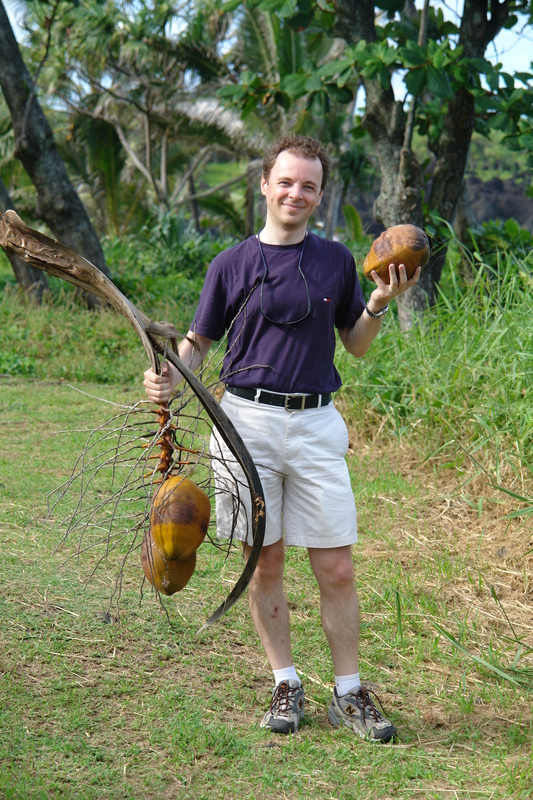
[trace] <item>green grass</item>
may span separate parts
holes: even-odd
[[[449,268],[439,303],[423,321],[408,332],[401,332],[395,319],[388,320],[367,358],[355,362],[342,352],[339,356],[347,414],[360,425],[370,420],[390,431],[398,440],[419,441],[430,456],[432,446],[440,458],[439,468],[468,471],[469,458],[477,460],[479,470],[487,469],[497,483],[507,477],[513,486],[523,488],[524,468],[529,477],[533,463],[533,407],[531,401],[531,375],[533,371],[533,327],[529,316],[533,300],[533,284],[529,268],[522,269],[510,257],[496,269],[479,263],[467,284],[461,278],[459,262]]]
[[[364,456],[350,459],[360,518],[361,543],[354,552],[362,611],[361,670],[366,681],[372,681],[400,732],[399,743],[391,747],[371,746],[329,726],[326,715],[333,677],[319,618],[318,596],[305,553],[290,551],[288,562],[288,594],[293,616],[295,658],[307,686],[308,713],[298,737],[274,739],[257,725],[270,693],[271,679],[243,599],[220,623],[198,636],[196,632],[229,589],[243,567],[236,551],[227,559],[212,546],[202,545],[197,571],[184,591],[165,601],[168,618],[146,586],[141,600],[142,571],[133,552],[124,571],[119,623],[109,602],[119,565],[111,557],[86,584],[98,554],[88,552],[65,564],[78,548],[75,534],[64,542],[56,520],[46,521],[46,498],[67,476],[91,429],[109,417],[109,407],[62,384],[3,379],[1,402],[2,436],[0,534],[3,626],[0,635],[0,793],[7,798],[147,798],[184,796],[202,798],[287,796],[293,798],[447,797],[456,790],[459,796],[529,797],[531,778],[531,719],[526,690],[490,671],[495,664],[508,673],[516,652],[508,643],[510,631],[483,583],[477,601],[468,607],[452,592],[468,583],[467,572],[481,565],[459,547],[464,519],[457,527],[455,545],[444,529],[432,543],[427,535],[440,517],[430,513],[437,486],[426,486],[427,467],[400,469],[392,464],[401,454],[393,438],[364,453],[365,439],[357,442]],[[137,390],[84,385],[89,395],[131,403],[137,399]],[[492,667],[473,661],[436,629],[435,623],[458,638],[467,651]],[[497,621],[488,625],[478,616],[488,608]],[[376,467],[386,463],[388,469],[378,476]]]
[[[186,589],[161,604],[145,584],[132,532],[102,560],[104,544],[79,552],[79,528],[66,535],[62,522],[76,507],[74,485],[48,518],[48,495],[67,480],[90,434],[118,411],[110,402],[132,405],[143,397],[141,378],[146,358],[133,333],[111,312],[89,314],[67,294],[34,310],[10,288],[0,302],[0,439],[0,611],[0,797],[12,800],[48,799],[255,798],[369,798],[530,798],[533,778],[531,571],[533,546],[527,509],[531,501],[531,297],[529,277],[508,267],[496,282],[483,270],[466,282],[450,270],[446,296],[421,327],[402,335],[391,317],[368,358],[356,364],[338,354],[345,385],[337,400],[349,424],[351,445],[348,459],[358,510],[360,543],[353,549],[361,608],[361,674],[374,686],[400,733],[394,746],[369,745],[327,724],[333,676],[326,641],[321,629],[318,593],[305,552],[288,552],[287,589],[292,615],[295,660],[306,684],[307,716],[297,736],[278,739],[258,727],[271,690],[271,676],[243,599],[216,625],[198,635],[200,627],[229,591],[243,568],[237,548],[227,554],[206,542],[199,550],[197,570]],[[152,317],[175,320],[190,313],[175,299],[143,304],[141,291],[136,301]],[[103,469],[94,484],[96,498],[108,498],[112,479]],[[123,571],[118,620],[115,587],[123,558],[129,552]],[[124,512],[131,515],[144,500],[140,494]]]

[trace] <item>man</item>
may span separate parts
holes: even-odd
[[[327,717],[335,727],[346,726],[362,737],[388,742],[396,733],[395,725],[383,716],[360,681],[358,664],[359,616],[351,547],[357,540],[356,513],[345,457],[348,445],[347,429],[330,396],[342,383],[333,362],[336,327],[343,345],[355,358],[364,356],[378,332],[390,301],[416,283],[421,269],[408,281],[404,265],[391,265],[389,286],[374,273],[376,287],[365,304],[352,255],[345,246],[307,232],[307,222],[320,204],[329,171],[329,159],[323,146],[314,139],[291,134],[280,140],[264,158],[261,190],[266,200],[266,222],[260,233],[217,256],[209,267],[193,326],[179,348],[180,358],[196,370],[214,342],[229,332],[221,377],[227,388],[221,404],[243,438],[258,469],[266,499],[266,531],[264,545],[249,590],[250,612],[274,674],[275,686],[269,708],[260,725],[281,733],[295,732],[304,714],[304,691],[291,654],[289,612],[283,588],[285,545],[306,547],[320,593],[321,619],[331,652],[336,684]],[[168,363],[159,375],[148,369],[144,383],[149,399],[158,403],[168,401],[182,376]],[[230,536],[235,523],[231,494],[217,492],[217,535]],[[212,447],[219,488],[231,485],[231,472],[223,469],[228,456],[214,435]],[[234,536],[244,542],[245,557],[251,552],[245,513],[240,513]]]

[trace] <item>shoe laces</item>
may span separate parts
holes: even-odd
[[[357,704],[361,710],[363,715],[363,720],[368,716],[373,718],[377,723],[384,721],[386,720],[376,706],[371,696],[372,693],[375,696],[381,707],[383,707],[380,699],[376,693],[362,686],[355,694]]]
[[[300,686],[294,687],[290,687],[287,681],[284,681],[275,688],[270,704],[270,708],[271,712],[280,712],[282,713],[290,711],[293,703],[295,694],[300,688]]]

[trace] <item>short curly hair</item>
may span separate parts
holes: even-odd
[[[322,165],[323,172],[322,176],[321,191],[325,189],[330,172],[330,168],[331,162],[325,148],[320,141],[313,138],[294,133],[290,133],[281,138],[268,150],[263,159],[263,177],[267,181],[278,156],[283,152],[288,151],[300,157],[310,159],[318,158]]]

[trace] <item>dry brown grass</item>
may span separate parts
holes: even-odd
[[[408,485],[417,486],[415,496],[408,497],[393,489],[372,497],[372,502],[365,509],[365,497],[359,509],[363,533],[358,547],[371,562],[390,558],[416,583],[417,591],[438,598],[455,619],[462,619],[465,624],[474,624],[478,649],[485,651],[491,648],[505,652],[520,639],[525,649],[533,647],[533,537],[530,517],[512,517],[520,503],[496,488],[488,475],[480,472],[476,464],[463,463],[460,470],[442,466],[443,459],[424,457],[420,441],[413,446],[405,440],[401,443],[386,433],[378,433],[371,440],[352,426],[350,431],[352,456],[364,465],[359,470],[368,475],[379,475],[384,463],[389,475],[401,476]],[[375,528],[376,516],[392,519],[391,535],[364,535],[364,528]],[[533,652],[521,657],[520,666],[533,672]],[[517,479],[511,472],[500,481],[510,489]],[[443,668],[440,661],[432,665],[425,662],[425,668],[438,674]],[[519,489],[533,497],[533,480],[528,485],[523,482]]]

